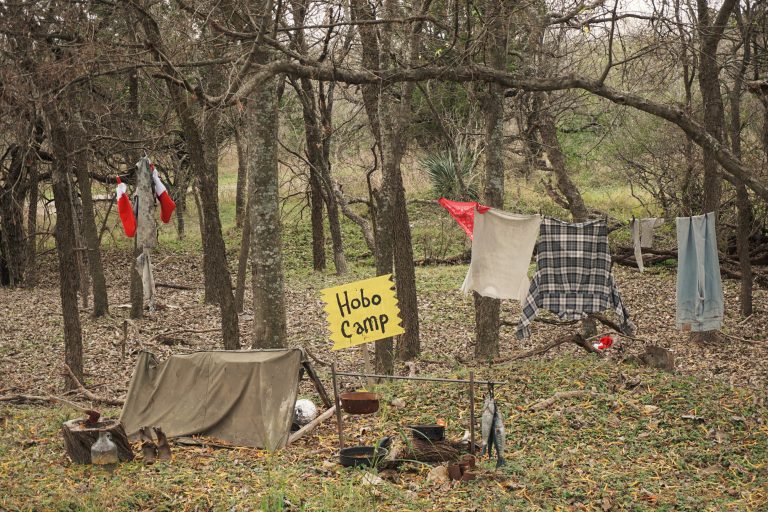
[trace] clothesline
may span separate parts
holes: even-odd
[[[518,300],[522,306],[522,315],[516,331],[517,338],[530,337],[530,325],[541,309],[552,311],[561,319],[574,320],[609,310],[614,311],[619,319],[621,332],[627,335],[634,335],[635,327],[625,306],[612,272],[612,262],[608,241],[607,217],[571,224],[549,216],[513,214],[472,202],[458,202],[441,198],[439,202],[473,240],[470,265],[461,290],[466,294],[472,291],[487,297]],[[699,331],[720,329],[723,318],[723,299],[715,232],[715,215],[710,213],[702,216],[677,217],[676,221],[678,245],[677,313],[676,324],[683,330]],[[640,272],[644,271],[642,249],[652,247],[654,230],[666,221],[660,218],[645,218],[638,221],[634,216],[630,222],[636,261]],[[532,280],[528,281],[528,267],[535,250],[537,268]]]

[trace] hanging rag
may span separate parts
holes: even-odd
[[[639,270],[644,273],[644,267],[642,253],[642,248],[652,248],[654,235],[654,230],[666,222],[663,218],[651,218],[635,219],[634,217],[630,223],[635,257]]]
[[[676,218],[678,246],[678,268],[676,294],[677,310],[677,327],[682,330],[696,332],[718,330],[722,325],[724,313],[724,301],[717,246],[716,229],[715,231],[716,218],[714,213],[710,212],[705,215]]]
[[[482,215],[477,216],[474,222],[474,238],[472,246],[471,264],[461,290],[466,294],[473,290],[485,297],[523,301],[529,288],[528,270],[541,223],[541,215],[517,215],[491,209]]]
[[[467,234],[473,240],[473,230],[475,213],[475,209],[482,214],[488,211],[490,207],[482,205],[476,202],[465,202],[455,201],[444,198],[439,198],[438,203],[448,211],[448,212]]]
[[[141,254],[137,257],[136,264],[136,269],[142,280],[144,299],[148,301],[149,311],[155,311],[155,285],[153,277],[150,253],[150,249],[144,248]]]
[[[137,210],[136,218],[137,222],[136,239],[138,249],[153,248],[157,246],[157,224],[155,218],[155,194],[153,189],[150,162],[147,157],[142,157],[137,164],[137,184],[135,194],[134,203]]]
[[[523,302],[523,310],[516,334],[518,339],[530,337],[530,325],[541,308],[557,314],[560,319],[573,320],[585,318],[590,314],[610,310],[615,311],[619,319],[623,334],[632,335],[635,328],[624,305],[612,274],[612,265],[608,242],[606,221],[600,220],[572,224],[545,217],[541,225],[536,257],[537,269],[531,282],[527,296]]]

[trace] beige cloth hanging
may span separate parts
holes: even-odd
[[[473,290],[483,296],[500,299],[511,299],[521,301],[525,299],[530,283],[528,276],[533,251],[539,232],[541,221],[541,215],[518,215],[492,209],[484,213],[475,212],[471,263],[461,290],[466,294]]]

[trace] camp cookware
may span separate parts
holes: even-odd
[[[356,446],[341,449],[339,457],[340,464],[345,467],[374,466],[376,462],[382,459],[388,454],[388,450],[380,447],[364,446]]]
[[[445,426],[434,424],[429,425],[410,425],[406,427],[412,431],[412,434],[415,439],[435,441],[442,441],[444,438]]]
[[[379,397],[377,394],[369,392],[347,392],[339,395],[343,410],[350,414],[370,414],[379,410]]]

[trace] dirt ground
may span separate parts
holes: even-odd
[[[109,317],[95,319],[82,310],[86,385],[99,395],[119,397],[125,393],[139,348],[150,350],[161,356],[173,353],[220,348],[218,308],[203,303],[201,284],[202,263],[197,255],[172,252],[155,257],[159,310],[141,320],[129,322],[126,360],[121,359],[122,323],[128,316],[129,284],[127,254],[114,250],[105,253],[111,307]],[[624,266],[615,269],[622,296],[638,328],[635,339],[613,334],[618,341],[606,356],[619,360],[631,354],[643,353],[646,345],[657,345],[674,352],[677,372],[723,381],[731,386],[768,390],[768,295],[764,289],[755,289],[755,313],[745,320],[738,315],[738,289],[736,281],[725,280],[726,318],[720,341],[707,344],[691,342],[688,335],[675,330],[675,271],[657,267],[643,274]],[[0,288],[0,366],[3,374],[2,393],[60,394],[63,353],[60,298],[55,281],[55,261],[48,257],[41,271],[44,281],[34,290]],[[438,374],[472,359],[474,327],[471,297],[464,297],[458,290],[466,270],[466,265],[417,268],[423,356],[418,364],[420,373]],[[342,369],[361,370],[361,348],[331,353],[319,289],[368,276],[369,269],[355,268],[353,275],[340,278],[327,274],[295,274],[287,280],[288,339],[291,346],[308,348],[319,358],[327,362],[336,357]],[[502,328],[501,357],[534,348],[572,331],[573,327],[535,323],[531,340],[516,341],[513,327]],[[242,345],[250,344],[250,293],[246,293],[246,310],[241,316]],[[520,310],[516,304],[503,303],[503,319],[515,323]],[[539,357],[552,357],[565,352],[580,353],[579,347],[565,345]],[[185,290],[162,287],[164,283],[192,288]]]

